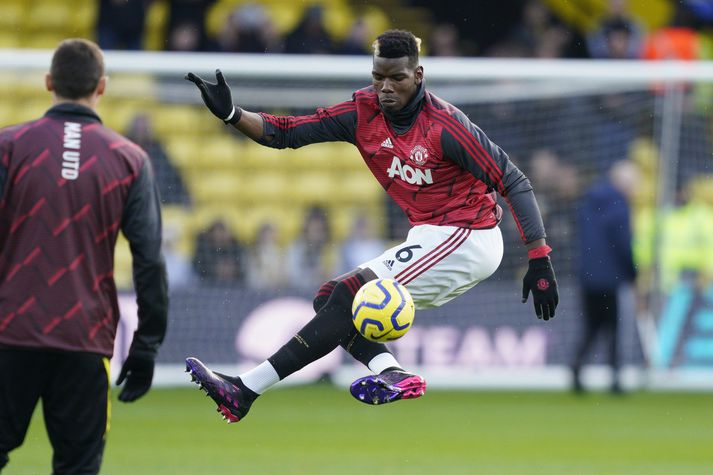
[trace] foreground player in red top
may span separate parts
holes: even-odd
[[[214,401],[227,420],[234,423],[244,417],[256,398],[275,383],[323,356],[340,345],[375,374],[354,381],[350,390],[356,399],[373,405],[422,396],[427,385],[421,377],[405,372],[385,345],[365,340],[351,323],[351,306],[354,295],[365,282],[377,278],[394,278],[408,288],[418,309],[443,305],[488,277],[499,267],[503,252],[503,240],[498,226],[503,212],[496,202],[496,191],[507,201],[530,256],[529,269],[523,280],[523,303],[532,291],[536,317],[546,320],[554,317],[559,297],[541,217],[529,180],[488,137],[459,110],[424,89],[424,72],[418,57],[420,40],[408,31],[391,30],[380,35],[374,43],[372,86],[354,92],[352,99],[307,116],[285,117],[246,111],[233,104],[231,92],[219,69],[214,85],[189,72],[186,78],[199,88],[204,102],[213,114],[259,143],[274,148],[296,148],[316,142],[345,141],[354,144],[377,180],[404,211],[413,226],[404,242],[347,274],[321,286],[314,301],[316,316],[299,333],[265,362],[236,378],[212,372],[196,358],[187,358],[187,370]]]

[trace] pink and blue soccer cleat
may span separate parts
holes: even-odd
[[[186,372],[190,373],[192,382],[196,382],[200,389],[204,390],[207,396],[211,397],[218,407],[217,411],[223,414],[223,419],[230,423],[238,422],[246,416],[255,397],[245,394],[249,391],[238,387],[242,385],[239,378],[234,378],[214,372],[209,369],[199,360],[193,357],[186,358]]]
[[[392,402],[403,399],[417,398],[423,395],[426,389],[426,383],[424,379],[419,376],[397,370],[390,370],[377,375],[372,375],[360,378],[355,381],[351,384],[350,392],[357,400],[369,405],[378,405]]]

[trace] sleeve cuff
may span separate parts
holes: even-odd
[[[528,258],[533,259],[545,257],[549,255],[552,250],[548,245],[544,245],[533,249],[528,250]]]

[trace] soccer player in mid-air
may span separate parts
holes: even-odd
[[[373,44],[372,85],[354,92],[351,100],[317,111],[312,115],[292,117],[250,112],[233,104],[231,91],[219,69],[214,84],[188,72],[186,79],[196,84],[207,107],[215,115],[260,144],[274,148],[296,148],[317,142],[344,141],[355,145],[374,176],[406,214],[412,226],[405,241],[348,273],[322,285],[314,300],[315,317],[270,358],[237,378],[213,372],[195,357],[186,358],[187,370],[218,406],[225,419],[233,423],[245,417],[254,401],[274,384],[340,346],[374,373],[353,382],[350,393],[358,400],[368,404],[382,404],[423,395],[427,384],[421,377],[405,371],[385,345],[365,339],[352,324],[351,307],[355,293],[365,282],[378,278],[394,278],[409,290],[418,309],[440,306],[463,293],[491,275],[499,266],[503,252],[503,240],[498,226],[503,212],[496,202],[496,191],[507,201],[529,254],[529,268],[523,280],[523,303],[532,291],[536,317],[546,320],[553,318],[558,301],[557,287],[541,216],[530,182],[499,148],[460,110],[425,90],[423,66],[419,65],[420,40],[405,30],[389,30],[380,35]]]

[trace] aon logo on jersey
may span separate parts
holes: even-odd
[[[410,184],[422,185],[424,184],[433,184],[432,174],[430,169],[423,170],[416,168],[414,168],[407,164],[402,164],[401,160],[394,155],[391,166],[387,170],[388,176],[391,178],[398,177]]]

